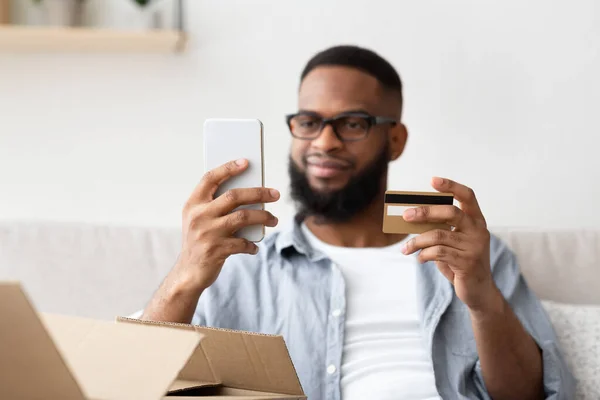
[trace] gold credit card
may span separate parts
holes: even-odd
[[[405,221],[402,216],[405,210],[412,208],[423,206],[442,205],[453,205],[454,196],[450,193],[428,192],[386,191],[384,208],[383,229],[383,233],[402,234],[417,234],[436,229],[441,229],[450,230],[450,225],[443,223],[417,223]]]

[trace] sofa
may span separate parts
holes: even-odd
[[[0,280],[20,281],[36,306],[40,311],[111,320],[118,315],[128,315],[142,308],[176,260],[180,244],[180,231],[174,228],[107,226],[89,224],[33,221],[0,221]],[[581,230],[492,229],[516,254],[526,281],[541,300],[555,328],[564,354],[578,382],[576,399],[600,400],[600,231]]]

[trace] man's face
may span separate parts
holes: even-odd
[[[367,136],[362,140],[350,142],[341,141],[335,134],[331,125],[326,125],[320,135],[312,140],[294,139],[291,147],[290,164],[290,175],[292,183],[292,195],[308,213],[325,214],[321,216],[335,220],[347,220],[370,204],[382,190],[389,160],[398,156],[402,151],[406,138],[403,126],[392,128],[389,123],[371,127]],[[306,76],[300,87],[298,104],[300,111],[313,113],[323,118],[332,118],[344,113],[359,111],[374,116],[384,116],[398,119],[400,104],[374,77],[353,68],[328,66],[316,68]]]

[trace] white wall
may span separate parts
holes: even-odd
[[[266,125],[267,184],[287,190],[286,169],[276,165],[286,162],[289,139],[282,115],[294,110],[298,75],[307,59],[316,51],[339,42],[369,46],[384,55],[399,69],[405,84],[405,121],[410,130],[409,144],[402,159],[392,167],[392,189],[427,190],[430,175],[445,175],[474,186],[490,224],[497,226],[599,227],[600,127],[600,12],[597,0],[561,1],[400,1],[378,0],[297,1],[198,0],[187,2],[193,42],[189,52],[182,56],[0,55],[0,218],[40,218],[124,224],[179,225],[181,206],[202,173],[201,125],[204,117],[259,117]],[[292,206],[286,199],[270,208],[282,218],[291,214]]]

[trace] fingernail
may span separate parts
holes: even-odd
[[[444,183],[444,179],[439,177],[434,177],[433,180],[434,184],[438,185],[442,185]]]
[[[236,165],[240,166],[244,166],[246,162],[246,160],[244,159],[239,159],[235,161]]]
[[[407,254],[408,249],[407,248],[407,244],[405,244],[407,243],[403,244],[401,248],[401,252],[404,254]]]
[[[278,219],[277,217],[273,217],[274,226],[278,224]]]
[[[416,212],[414,208],[410,208],[410,209],[405,210],[403,214],[403,218],[406,219],[412,219],[416,214]]]
[[[255,246],[253,250],[253,254],[257,254],[259,250],[258,246]]]
[[[275,199],[279,198],[279,193],[278,191],[274,189],[270,189],[270,191],[269,191],[271,196]]]

